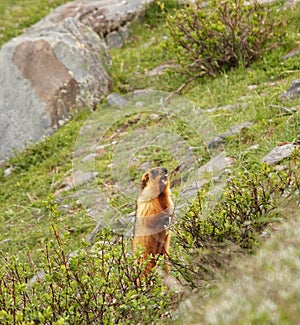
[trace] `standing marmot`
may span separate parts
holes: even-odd
[[[169,226],[173,217],[173,203],[171,199],[171,194],[168,176],[168,170],[163,167],[157,167],[149,170],[142,178],[142,185],[138,196],[137,203],[136,217],[134,233],[133,248],[135,253],[139,245],[145,249],[141,260],[148,259],[150,253],[152,257],[146,266],[144,273],[148,272],[155,266],[157,258],[162,254],[167,259],[170,241]],[[166,260],[166,272],[169,273],[169,266]]]

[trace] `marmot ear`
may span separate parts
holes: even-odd
[[[147,173],[143,175],[142,180],[141,190],[142,189],[144,189],[146,187],[149,180],[149,174],[147,171]]]

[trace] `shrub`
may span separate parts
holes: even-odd
[[[211,280],[215,275],[218,267],[225,266],[235,253],[252,252],[260,240],[260,235],[268,224],[280,221],[284,217],[283,210],[289,203],[290,198],[294,199],[300,187],[300,175],[299,156],[297,152],[295,156],[290,162],[289,167],[284,170],[279,171],[269,165],[263,165],[257,173],[240,173],[229,179],[220,200],[211,211],[207,211],[205,198],[207,193],[204,189],[199,195],[199,202],[195,202],[188,212],[175,224],[174,229],[176,241],[180,251],[173,257],[174,263],[178,265],[178,269],[187,281],[193,285],[200,279]]]
[[[167,43],[167,49],[174,53],[184,72],[190,74],[200,76],[206,74],[213,76],[222,71],[241,66],[248,66],[264,52],[273,48],[280,42],[278,31],[277,15],[269,9],[255,2],[250,4],[248,1],[238,0],[212,0],[208,1],[208,5],[204,7],[202,1],[196,0],[195,4],[187,6],[171,15],[167,15],[167,27],[171,35],[172,41]]]
[[[0,270],[0,324],[125,324],[151,323],[170,316],[169,308],[172,303],[171,295],[162,284],[161,278],[153,274],[139,281],[138,279],[144,267],[136,264],[136,258],[131,252],[131,241],[104,229],[100,235],[100,241],[91,248],[83,241],[81,249],[68,255],[65,248],[68,240],[68,236],[62,236],[53,225],[54,239],[44,247],[42,256],[44,260],[38,266],[29,258],[28,262],[23,262],[16,257],[2,255]],[[51,206],[51,213],[56,215],[55,206]]]

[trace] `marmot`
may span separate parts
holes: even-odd
[[[133,248],[135,253],[136,252],[138,245],[145,249],[141,261],[148,258],[151,253],[152,258],[147,264],[143,274],[147,273],[155,266],[157,258],[161,255],[164,255],[166,266],[166,273],[169,274],[169,266],[167,262],[170,240],[169,227],[173,218],[173,203],[171,199],[171,194],[167,168],[161,167],[157,167],[151,169],[143,175],[142,180],[141,188],[137,199],[136,216],[134,231]]]

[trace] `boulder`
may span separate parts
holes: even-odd
[[[40,29],[42,25],[51,28],[60,22],[68,18],[72,17],[88,26],[100,36],[105,39],[109,48],[121,47],[129,33],[130,22],[144,15],[146,9],[146,5],[155,1],[153,0],[77,0],[66,4],[55,9],[52,13],[36,24],[31,27],[34,29]]]
[[[22,150],[27,143],[38,141],[66,122],[73,112],[85,106],[93,108],[109,90],[111,85],[111,80],[106,70],[110,63],[108,51],[104,38],[108,38],[112,47],[118,46],[128,35],[127,29],[131,20],[137,18],[145,12],[145,4],[154,0],[132,0],[128,1],[110,0],[89,1],[85,0],[78,0],[59,7],[46,17],[32,27],[24,34],[3,45],[0,51],[0,159],[6,159],[17,151]],[[116,35],[123,39],[116,41]]]
[[[1,48],[0,57],[0,159],[6,158],[12,154],[15,149],[19,150],[30,141],[38,141],[46,134],[48,134],[61,125],[63,120],[68,118],[71,112],[86,105],[90,107],[95,106],[109,89],[111,84],[111,80],[105,69],[105,65],[109,64],[108,56],[104,42],[97,34],[88,27],[74,18],[68,18],[48,28],[33,29],[7,43]]]

